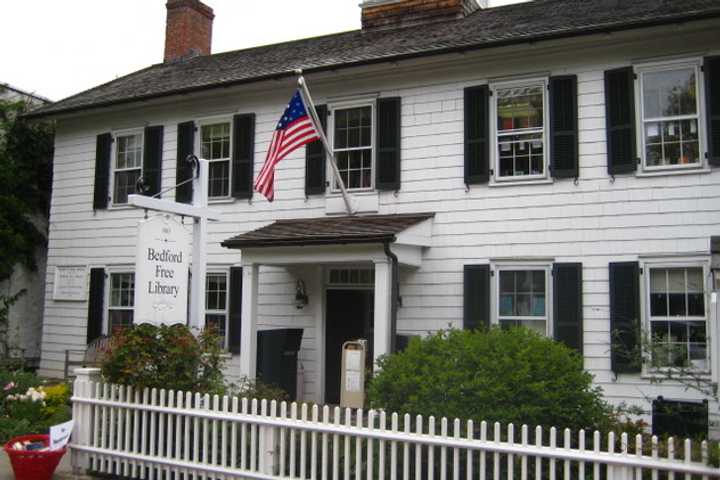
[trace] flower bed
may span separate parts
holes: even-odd
[[[64,422],[71,418],[71,410],[69,402],[70,394],[70,388],[66,383],[53,384],[47,383],[33,374],[18,370],[13,371],[5,370],[0,370],[0,444],[4,443],[14,436],[30,434],[44,434],[48,432],[50,426]]]

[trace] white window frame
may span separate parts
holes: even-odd
[[[545,315],[542,319],[546,320],[546,328],[545,335],[549,338],[554,338],[553,313],[552,262],[540,261],[501,261],[501,262],[491,262],[491,325],[496,326],[500,326],[500,318],[512,318],[499,315],[500,297],[500,273],[503,271],[544,271],[545,275],[545,302],[546,310]],[[540,316],[535,319],[541,319]],[[523,319],[519,317],[515,319]]]
[[[196,120],[197,129],[195,133],[196,156],[199,158],[204,158],[202,155],[202,131],[203,127],[220,124],[227,123],[229,127],[229,155],[227,159],[207,159],[210,164],[217,162],[223,162],[227,161],[229,165],[228,170],[228,194],[223,196],[210,196],[210,190],[208,184],[208,201],[220,201],[232,199],[233,152],[233,118],[226,115],[221,116],[207,117]],[[209,171],[208,178],[210,182]]]
[[[225,319],[225,335],[222,349],[226,352],[229,348],[229,314],[230,292],[230,281],[229,268],[213,268],[206,271],[206,285],[204,289],[205,293],[204,298],[203,296],[204,306],[205,324],[207,324],[206,317],[208,315],[224,315]],[[207,278],[211,275],[224,275],[226,288],[225,295],[225,308],[221,310],[209,309],[207,307]]]
[[[116,173],[135,170],[140,170],[140,177],[142,177],[144,156],[144,129],[140,128],[134,128],[130,129],[125,129],[112,132],[111,162],[110,169],[109,187],[110,205],[113,207],[124,207],[129,205],[127,202],[121,203],[115,201],[115,181]],[[128,137],[131,136],[138,136],[140,143],[140,167],[118,169],[116,165],[119,141],[119,137]]]
[[[110,303],[111,299],[112,279],[112,275],[129,274],[136,275],[132,266],[114,266],[105,268],[105,276],[106,274],[104,292],[103,331],[107,336],[113,335],[110,329],[110,311],[112,310],[133,311],[133,325],[134,323],[134,290],[133,293],[133,307],[112,307]],[[136,284],[134,288],[138,288]]]
[[[356,101],[336,102],[328,105],[328,140],[333,150],[333,158],[336,152],[335,145],[335,112],[338,110],[343,110],[366,107],[371,107],[371,142],[370,146],[371,158],[371,183],[370,187],[362,188],[350,188],[346,185],[347,191],[356,192],[370,192],[375,191],[376,163],[375,153],[376,137],[376,100],[358,100]],[[331,166],[327,163],[326,170],[330,176],[330,192],[336,194],[340,193],[340,189]],[[363,150],[368,148],[366,147],[358,148],[342,149],[342,151],[357,150]]]
[[[706,155],[707,151],[707,144],[705,106],[705,88],[704,73],[702,69],[703,62],[702,58],[690,58],[643,63],[634,66],[635,79],[634,83],[635,93],[635,104],[636,140],[638,155],[641,160],[640,171],[646,173],[665,173],[702,170],[708,168]],[[675,70],[683,68],[694,68],[697,84],[696,89],[697,114],[674,117],[661,117],[647,121],[679,121],[697,117],[698,125],[698,145],[699,163],[688,164],[648,166],[647,163],[645,131],[643,82],[644,74]]]
[[[492,171],[491,184],[497,185],[515,183],[523,183],[544,182],[549,180],[550,143],[549,138],[549,104],[548,77],[531,77],[514,80],[491,82],[489,86],[491,97],[489,112],[489,130],[491,138],[490,147],[491,151],[490,158],[490,167]],[[539,175],[531,175],[507,177],[500,176],[499,170],[498,139],[499,133],[497,123],[497,102],[498,98],[497,91],[502,89],[534,85],[541,86],[543,95],[543,173]],[[519,133],[527,133],[518,130]]]
[[[710,262],[707,257],[677,257],[675,258],[659,258],[647,259],[641,262],[642,273],[640,285],[642,329],[643,336],[647,336],[651,333],[650,302],[650,283],[651,279],[650,270],[655,269],[680,268],[703,268],[705,308],[706,338],[707,344],[706,348],[707,356],[706,361],[707,369],[691,369],[699,374],[704,375],[716,374],[714,365],[715,359],[713,353],[714,348],[712,340],[718,332],[714,331],[714,320],[712,306],[709,300],[712,289]],[[651,376],[671,369],[673,367],[654,367],[643,361],[642,372],[643,376]],[[700,321],[702,318],[682,317],[688,321]],[[643,358],[648,358],[649,352],[643,351]]]

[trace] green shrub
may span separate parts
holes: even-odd
[[[404,352],[380,359],[381,372],[370,381],[368,392],[369,403],[373,407],[395,412],[494,422],[563,427],[576,430],[581,428],[606,430],[612,426],[611,408],[603,401],[600,389],[592,386],[592,376],[583,369],[582,358],[564,345],[523,328],[503,329],[495,328],[488,331],[451,331],[438,333],[422,339],[413,339]]]
[[[240,383],[230,385],[229,394],[243,398],[254,399],[263,399],[281,401],[285,401],[289,400],[289,396],[283,389],[276,385],[264,382],[261,380],[251,380],[244,378]]]
[[[142,388],[159,388],[215,394],[225,393],[222,372],[223,358],[217,335],[209,330],[204,331],[196,338],[187,326],[178,324],[170,326],[156,326],[148,324],[143,324],[117,332],[113,337],[102,363],[102,375],[107,382]]]

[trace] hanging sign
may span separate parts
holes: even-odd
[[[134,324],[148,323],[158,325],[187,324],[188,275],[190,235],[183,225],[172,216],[166,215],[159,215],[143,221],[139,221],[135,273]]]

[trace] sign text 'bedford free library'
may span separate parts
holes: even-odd
[[[183,225],[172,216],[159,215],[140,222],[138,231],[136,261],[135,296],[135,323],[167,324],[186,323],[187,318],[188,275],[190,235]]]

